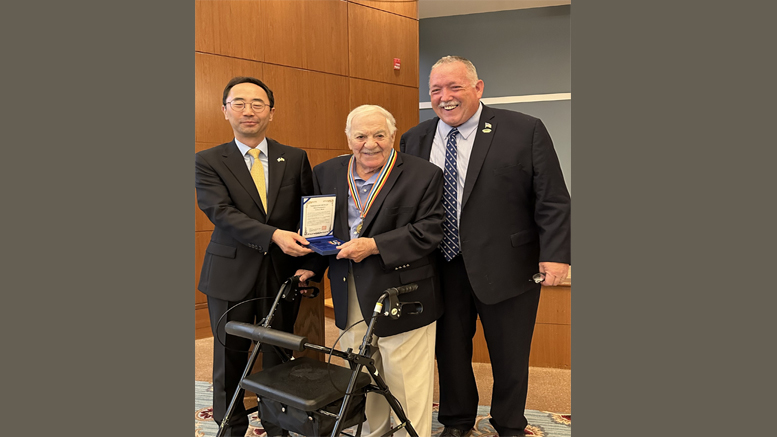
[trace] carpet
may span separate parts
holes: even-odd
[[[571,415],[532,410],[525,410],[525,415],[529,423],[526,429],[526,436],[547,437],[571,437]],[[212,383],[195,381],[195,437],[214,437],[218,430],[218,425],[212,420]],[[488,420],[490,407],[486,406],[480,406],[474,432],[472,433],[472,437],[489,437],[497,435],[493,428]],[[250,418],[249,428],[246,437],[259,437],[266,435],[255,413]],[[432,437],[439,436],[444,427],[437,421],[438,404],[434,403],[433,411]],[[299,435],[291,433],[294,437]]]

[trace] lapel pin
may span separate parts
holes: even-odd
[[[484,133],[490,133],[491,131],[491,129],[486,128],[481,131]]]
[[[493,126],[490,123],[486,122],[485,124],[485,128],[490,128]]]
[[[282,157],[279,157],[277,160],[277,162],[282,162],[286,160]]]

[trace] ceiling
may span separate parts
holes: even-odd
[[[521,9],[554,6],[571,4],[571,0],[479,0],[475,1],[469,0],[418,0],[418,5],[419,19],[436,17],[471,14],[507,10]]]

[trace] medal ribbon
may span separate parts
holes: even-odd
[[[360,212],[360,219],[363,221],[374,201],[385,184],[396,162],[396,151],[392,148],[391,152],[388,158],[370,192],[363,208],[362,203],[355,184],[355,180],[353,174],[353,166],[355,162],[355,156],[353,156],[349,162],[348,171],[348,179],[349,191],[356,207]]]

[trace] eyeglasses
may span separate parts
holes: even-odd
[[[232,100],[234,101],[227,102],[235,112],[236,111],[240,112],[244,110],[246,106],[246,102],[242,100]],[[252,102],[250,105],[255,112],[259,112],[263,111],[265,107],[270,106],[262,102]]]

